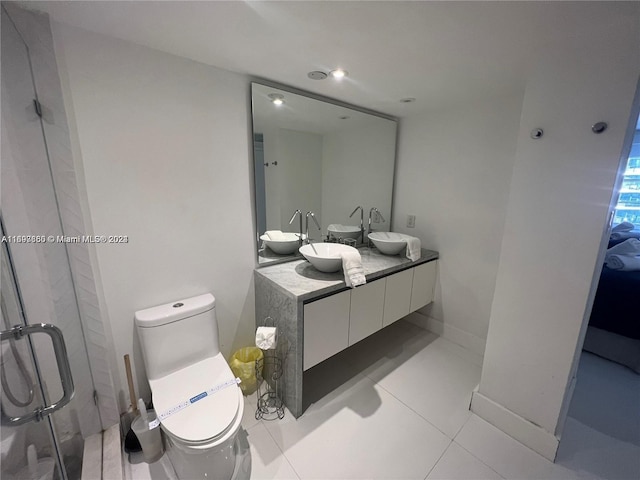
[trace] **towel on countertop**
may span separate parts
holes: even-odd
[[[282,231],[278,230],[272,230],[270,231],[266,231],[265,234],[270,240],[275,241],[286,241],[286,238]]]
[[[605,260],[611,255],[616,255],[633,256],[640,255],[640,240],[634,238],[630,238],[610,248],[606,251]]]
[[[365,284],[366,280],[360,254],[355,248],[354,251],[341,252],[342,264],[345,277],[345,282],[348,287],[355,288],[356,286]]]
[[[640,271],[640,256],[636,256],[615,254],[611,254],[606,257],[605,262],[606,266],[611,269],[615,270],[624,271]]]
[[[418,260],[421,256],[421,242],[419,238],[407,235],[403,235],[403,238],[406,239],[407,246],[406,251],[406,257],[412,261]]]

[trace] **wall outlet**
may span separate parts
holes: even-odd
[[[415,224],[416,216],[414,215],[408,215],[407,218],[407,228],[415,228]]]

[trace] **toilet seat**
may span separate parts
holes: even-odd
[[[219,390],[196,401],[185,408],[167,417],[161,422],[163,430],[175,442],[184,446],[203,447],[224,439],[229,432],[236,427],[243,395],[238,386],[234,384]],[[154,408],[159,415],[184,401],[198,396],[203,392],[222,384],[234,380],[234,376],[222,355],[218,354],[158,379],[149,381],[153,395]]]

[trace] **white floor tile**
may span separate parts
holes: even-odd
[[[487,466],[453,441],[452,443],[430,473],[427,479],[442,480],[498,480],[504,478]]]
[[[420,335],[419,333],[406,343],[406,348],[403,352],[384,364],[374,365],[362,372],[451,438],[455,437],[470,415],[469,408],[471,393],[480,381],[481,368],[465,357],[464,349],[442,338],[432,338],[428,333]]]
[[[149,464],[144,462],[142,452],[129,455],[125,453],[124,470],[124,478],[128,480],[178,480],[170,460],[165,453],[159,461]]]
[[[255,393],[244,397],[244,406],[243,417],[241,421],[242,427],[246,430],[248,430],[260,422],[255,418],[255,414],[257,406],[257,398]]]
[[[610,480],[619,480],[640,479],[640,446],[628,442],[624,442],[593,429],[579,422],[570,416],[565,426],[556,459],[556,465],[587,475]]]
[[[299,479],[292,467],[272,438],[263,424],[260,422],[252,427],[248,432],[250,446],[252,467],[251,472],[251,479],[255,480],[278,479],[278,480]]]
[[[424,479],[450,443],[448,438],[368,378],[359,375],[329,394],[312,406],[297,420],[287,415],[282,421],[264,424],[301,479],[350,479],[373,478],[400,479]]]

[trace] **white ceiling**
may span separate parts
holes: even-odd
[[[598,35],[606,35],[606,28],[615,28],[616,16],[628,15],[628,7],[614,8],[610,2],[533,2],[325,1],[239,1],[171,1],[165,2],[131,1],[117,2],[111,1],[23,2],[28,7],[48,12],[54,20],[123,39],[229,70],[261,77],[399,117],[427,109],[437,109],[522,89],[529,68],[541,44],[568,35],[598,41]],[[332,80],[315,81],[306,77],[311,70],[329,71],[339,66],[349,71],[349,77],[339,83]],[[569,17],[580,28],[573,32],[566,32]],[[403,104],[399,100],[405,97],[416,97],[416,103]]]

